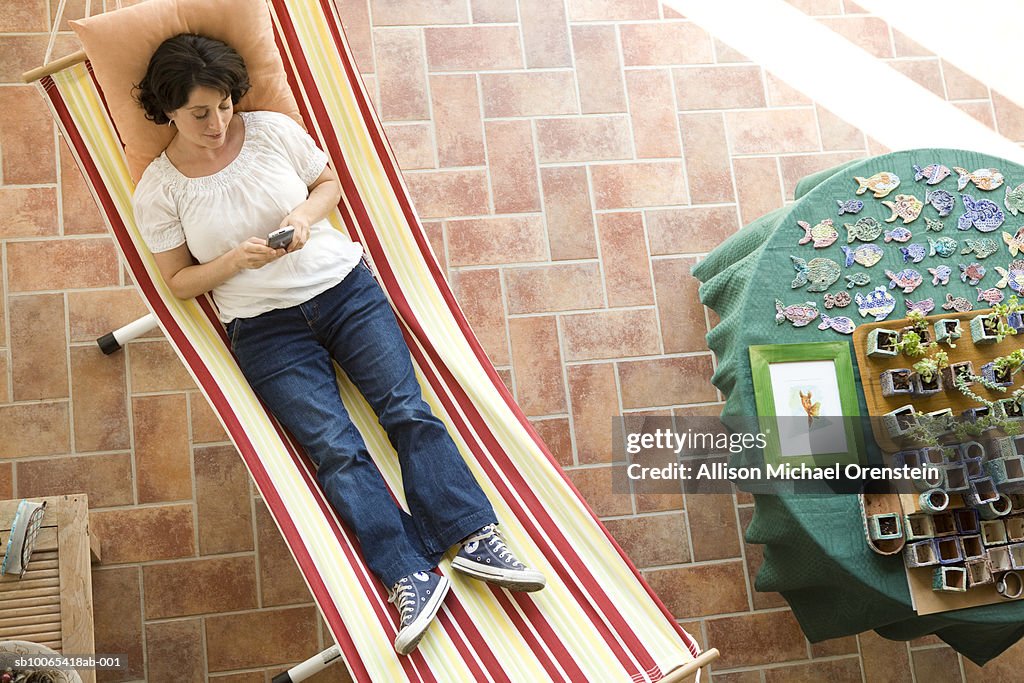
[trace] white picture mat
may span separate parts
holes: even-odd
[[[835,418],[843,415],[840,391],[834,360],[822,360],[769,363],[769,370],[776,413],[781,456],[803,456],[828,453],[847,452],[848,448],[843,420]],[[810,392],[810,402],[820,404],[817,417],[809,421],[794,418],[808,418],[800,396],[800,392]]]

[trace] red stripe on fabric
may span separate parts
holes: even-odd
[[[244,429],[219,386],[168,310],[152,282],[82,137],[59,92],[51,78],[44,88],[65,136],[74,151],[81,170],[92,188],[117,242],[139,288],[188,366],[193,372],[220,416],[275,518],[313,593],[322,606],[326,605],[325,618],[342,621],[309,554]],[[344,642],[339,643],[352,674],[361,680],[370,681],[370,676],[347,630],[343,628]]]
[[[368,103],[361,96],[362,92],[347,56],[342,38],[335,23],[330,21],[334,39],[351,85],[359,102],[363,116],[368,120],[367,125],[383,165],[415,238],[434,276],[438,288],[448,304],[451,311],[482,365],[513,412],[576,496],[585,502],[579,492],[568,479],[520,410],[497,375],[471,330],[442,274],[433,259],[424,235],[418,228],[418,223],[388,151],[387,143],[373,124],[372,113]],[[615,625],[616,631],[645,670],[654,664],[653,657],[626,622],[613,603],[604,592],[600,585],[586,569],[578,556],[574,564],[576,571],[585,571],[589,592],[600,603],[610,621]],[[585,505],[591,516],[627,565],[683,640],[686,647],[694,654],[694,649],[687,634],[675,622],[671,615],[639,574],[620,547],[613,540],[590,508]],[[477,426],[479,433],[487,433],[492,439],[495,452],[501,452],[508,462],[503,471],[515,470],[514,465],[501,448],[472,404],[460,386],[448,372],[446,379],[450,387],[455,387],[454,391],[464,396],[459,400],[468,415],[476,414],[476,418],[468,418]],[[636,665],[628,661],[617,640],[609,640],[606,630],[606,639],[628,671]],[[411,309],[396,302],[396,306],[407,321],[414,320]],[[385,262],[374,259],[384,279],[390,279],[390,268],[383,268]],[[395,300],[399,297],[393,292],[400,291],[396,280],[388,288]],[[443,363],[434,350],[427,351],[433,356],[438,367],[443,367]],[[572,551],[571,545],[559,531],[558,536],[562,536],[564,550]],[[415,332],[422,340],[427,338],[417,324]],[[589,601],[583,596],[579,604],[589,606]],[[330,0],[321,0],[322,9]],[[536,512],[536,505],[527,505]],[[368,234],[367,241],[375,241]],[[452,413],[452,420],[458,418]],[[379,248],[379,243],[371,246]],[[594,622],[600,627],[602,622]],[[541,504],[541,509],[548,515]],[[553,526],[547,523],[546,528]],[[556,567],[558,562],[552,562]]]
[[[473,674],[475,681],[483,681],[489,677],[497,683],[512,683],[510,679],[494,655],[490,648],[471,649],[466,643],[464,637],[457,638],[451,637],[453,642]],[[456,624],[471,622],[472,618],[461,601],[447,599],[444,604],[446,609],[451,613],[452,619],[445,621],[445,630],[452,636]]]

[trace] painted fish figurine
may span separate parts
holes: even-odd
[[[884,253],[882,248],[874,244],[869,243],[853,249],[845,245],[841,245],[841,249],[845,255],[845,266],[850,267],[855,262],[866,267],[870,267],[876,264],[882,257]]]
[[[941,232],[944,227],[943,223],[939,220],[935,220],[925,216],[926,227],[926,231],[930,231]]]
[[[826,330],[830,328],[841,334],[852,334],[856,326],[854,322],[851,318],[844,316],[831,317],[821,313],[821,321],[818,326],[818,330]]]
[[[856,273],[856,274],[844,276],[848,283],[846,288],[850,289],[857,286],[865,286],[870,284],[870,277],[865,273]]]
[[[957,227],[961,230],[967,230],[973,226],[980,232],[989,232],[995,230],[1004,222],[1005,216],[1001,209],[993,201],[986,199],[974,199],[971,195],[963,194],[961,196],[965,209],[965,213],[959,217]]]
[[[852,298],[850,294],[844,290],[842,290],[835,294],[826,293],[823,298],[825,307],[826,309],[839,308],[844,308],[852,302]]]
[[[904,302],[908,312],[917,311],[924,315],[926,315],[935,309],[935,303],[933,298],[929,297],[929,298],[914,302],[906,298]]]
[[[811,282],[806,291],[813,292],[821,292],[826,290],[837,281],[840,275],[840,267],[836,262],[826,258],[814,258],[808,262],[801,258],[791,256],[794,268],[797,272],[797,276],[791,283],[792,288],[797,288]]]
[[[970,264],[958,264],[961,272],[961,280],[964,282],[968,282],[971,286],[975,286],[984,276],[986,272],[985,267],[975,262]]]
[[[826,218],[813,227],[808,223],[804,221],[797,221],[797,225],[805,231],[804,237],[799,240],[798,244],[805,244],[813,239],[813,248],[824,248],[829,246],[835,242],[838,238],[838,232],[833,225],[832,218]]]
[[[866,242],[870,242],[876,239],[882,234],[884,227],[879,221],[872,217],[864,217],[859,219],[853,224],[843,224],[847,231],[847,242],[851,243],[856,240]]]
[[[990,238],[981,238],[979,239],[968,239],[964,241],[965,247],[961,252],[962,255],[972,253],[979,259],[984,259],[1000,250],[997,242]]]
[[[945,190],[926,190],[925,200],[925,204],[929,204],[937,210],[940,218],[948,216],[955,207],[955,196],[951,193]]]
[[[973,310],[973,305],[969,300],[964,297],[955,297],[951,294],[946,294],[946,303],[942,304],[942,308],[948,311],[965,312]]]
[[[1002,278],[994,285],[998,288],[1002,288],[1008,285],[1014,292],[1019,293],[1024,292],[1024,260],[1014,260],[1009,265],[1008,270],[997,266],[995,269]]]
[[[916,269],[907,268],[895,273],[886,269],[885,274],[890,280],[889,289],[900,287],[905,294],[911,294],[923,281],[921,274]]]
[[[914,243],[899,249],[904,263],[910,262],[919,263],[926,256],[926,250],[924,245],[919,243]],[[933,247],[932,256],[935,253]]]
[[[1013,216],[1017,216],[1019,212],[1024,212],[1024,183],[1020,183],[1016,188],[1012,189],[1007,185],[1005,189],[1004,198],[1004,206]]]
[[[1005,242],[1012,257],[1016,257],[1020,251],[1024,251],[1024,226],[1021,226],[1013,236],[1006,232],[1002,233],[1004,242]]]
[[[871,190],[875,198],[882,198],[886,196],[900,184],[900,179],[896,174],[889,172],[879,172],[868,178],[856,177],[853,179],[860,185],[854,194],[861,195],[866,191]]]
[[[892,215],[884,221],[891,223],[898,218],[903,218],[903,224],[907,224],[916,220],[919,216],[924,205],[923,202],[912,195],[900,194],[895,196],[895,201],[883,201],[882,204],[886,206],[892,211]]]
[[[895,297],[890,293],[884,285],[880,285],[867,295],[855,294],[855,301],[858,307],[858,311],[862,317],[873,316],[876,322],[882,321],[892,312],[895,307],[896,303]]]
[[[979,302],[984,301],[990,305],[998,304],[1003,301],[1004,297],[1002,290],[994,287],[983,290],[979,287],[977,289],[978,294],[977,301]]]
[[[836,200],[839,207],[838,215],[851,214],[857,214],[864,208],[864,202],[860,200],[852,199],[846,201]]]
[[[953,170],[959,175],[957,184],[958,186],[958,191],[962,191],[969,182],[973,182],[975,186],[984,191],[988,191],[995,190],[1004,183],[1004,177],[996,168],[979,169],[973,172],[973,173],[961,167],[953,167]]]
[[[933,277],[931,284],[934,286],[947,285],[952,271],[950,267],[945,265],[941,265],[934,268],[929,268],[928,271]]]
[[[818,317],[819,313],[816,303],[811,301],[799,304],[784,305],[781,300],[776,299],[775,302],[777,312],[775,319],[777,324],[781,324],[788,320],[795,327],[801,327],[805,326]]]
[[[915,172],[914,180],[918,182],[923,179],[926,179],[926,184],[931,185],[937,184],[950,175],[951,171],[947,166],[940,164],[932,164],[922,168],[917,165],[912,165]]]
[[[890,231],[884,231],[884,241],[886,242],[895,241],[903,243],[912,238],[912,232],[908,229],[902,226],[900,226]]]
[[[944,258],[947,258],[955,254],[958,247],[957,241],[951,237],[945,236],[937,239],[927,238],[930,247],[929,256],[933,257],[937,255]]]

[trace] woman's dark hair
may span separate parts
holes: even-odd
[[[233,104],[237,104],[250,88],[250,83],[244,60],[232,47],[218,40],[199,35],[183,33],[165,40],[152,55],[145,76],[137,86],[136,100],[145,111],[146,118],[160,125],[167,124],[169,120],[166,114],[185,105],[194,88],[203,86],[216,90],[226,97],[230,95]]]

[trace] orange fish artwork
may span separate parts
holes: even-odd
[[[801,390],[799,394],[802,406],[808,418],[808,428],[813,424],[813,418],[820,416],[820,402],[813,403],[812,392],[808,391],[806,394]]]

